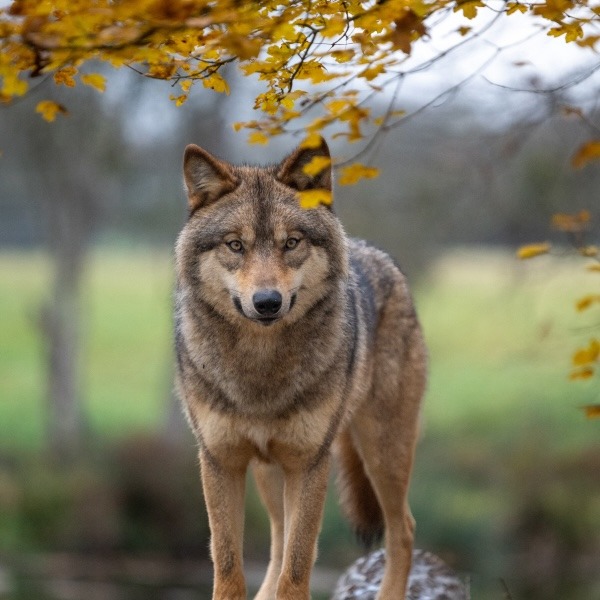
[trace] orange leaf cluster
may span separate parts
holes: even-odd
[[[574,353],[572,358],[573,370],[570,376],[572,380],[588,379],[594,375],[595,369],[600,359],[600,342],[595,338],[590,341],[588,346],[579,349]]]
[[[576,310],[579,312],[585,311],[595,304],[600,304],[600,294],[589,294],[579,299],[576,303]]]
[[[593,404],[589,405],[582,406],[582,409],[588,419],[595,419],[600,418],[600,404]]]
[[[576,214],[568,214],[558,213],[552,216],[552,226],[558,230],[569,233],[579,233],[585,231],[589,226],[591,216],[588,210],[583,210]]]
[[[600,140],[591,140],[582,145],[575,154],[572,159],[572,166],[577,169],[581,169],[590,162],[600,159]]]

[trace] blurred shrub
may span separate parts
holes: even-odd
[[[0,470],[0,535],[3,551],[36,550],[106,552],[117,551],[207,555],[208,529],[194,448],[170,444],[158,436],[145,435],[128,438],[111,448],[97,449],[95,456],[82,456],[76,466],[66,470],[47,462],[42,457]]]
[[[514,598],[589,600],[600,587],[600,574],[597,569],[597,558],[600,554],[600,498],[598,494],[598,474],[600,470],[600,445],[563,454],[556,449],[555,440],[522,434],[510,444],[496,443],[483,444],[457,433],[455,437],[426,438],[420,449],[411,505],[417,520],[417,545],[437,553],[453,566],[478,582],[482,589],[474,584],[471,589],[479,597],[501,597],[502,589],[498,581],[502,577]]]
[[[121,542],[126,549],[139,551],[160,550],[176,554],[192,553],[206,555],[208,550],[208,525],[202,497],[198,463],[195,448],[169,443],[157,436],[145,435],[128,439],[116,449],[114,466],[123,526]]]
[[[513,588],[521,598],[540,598],[565,597],[595,580],[600,588],[597,559],[600,554],[600,498],[598,494],[598,475],[600,471],[600,445],[575,455],[563,457],[552,457],[544,447],[530,447],[528,452],[518,453],[513,456],[514,467],[512,471],[511,485],[514,501],[513,511],[506,532],[507,538],[516,540],[515,560],[510,571],[519,573],[519,577]]]

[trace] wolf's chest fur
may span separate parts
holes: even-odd
[[[348,361],[349,350],[348,339],[352,337],[352,327],[344,320],[347,298],[346,285],[322,300],[304,316],[287,327],[277,325],[267,330],[256,330],[256,326],[234,327],[220,316],[208,305],[201,303],[192,311],[186,305],[179,307],[177,320],[179,352],[198,389],[204,389],[203,399],[215,409],[247,416],[284,416],[301,408],[310,409],[322,394],[322,390],[337,385]]]

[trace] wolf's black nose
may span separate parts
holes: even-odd
[[[270,289],[256,291],[252,298],[252,299],[255,310],[261,315],[266,316],[271,316],[276,314],[280,309],[282,305],[282,296],[278,291]]]

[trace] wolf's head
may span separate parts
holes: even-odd
[[[231,322],[251,322],[262,325],[291,323],[299,318],[346,278],[348,269],[345,235],[339,222],[328,205],[306,210],[299,205],[299,192],[317,189],[331,190],[331,167],[327,166],[316,175],[308,175],[303,168],[316,156],[329,158],[329,149],[323,140],[317,148],[298,148],[278,165],[265,167],[237,166],[218,159],[198,146],[187,146],[184,157],[184,177],[188,197],[190,216],[178,240],[176,249],[179,284],[183,292],[190,294]]]

